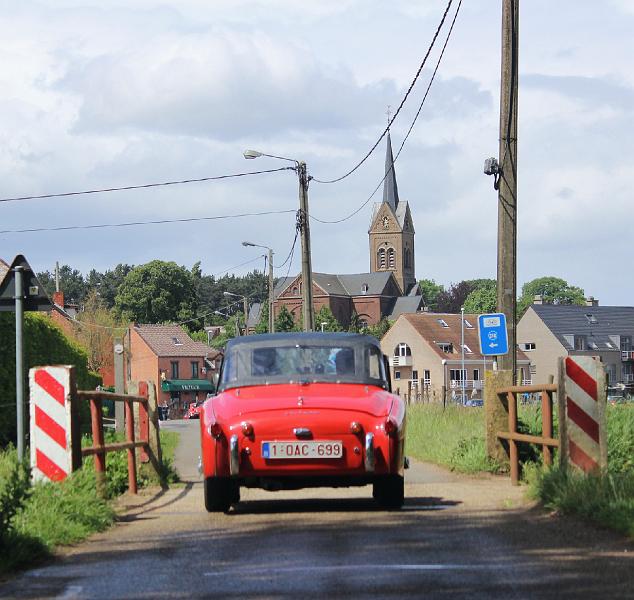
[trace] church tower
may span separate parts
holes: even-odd
[[[399,199],[395,172],[390,133],[388,129],[385,168],[385,174],[382,203],[375,205],[369,230],[370,264],[370,272],[392,271],[401,289],[403,295],[407,295],[412,288],[417,282],[415,275],[414,250],[414,239],[415,233],[408,203]]]

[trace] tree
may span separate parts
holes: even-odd
[[[161,323],[171,321],[180,321],[193,318],[196,314],[197,302],[193,278],[191,272],[184,267],[180,266],[173,262],[155,261],[134,268],[128,273],[123,282],[119,287],[115,300],[115,313],[125,319],[148,323]]]
[[[269,315],[269,305],[268,300],[261,304],[262,308],[259,321],[255,329],[255,333],[258,334],[269,333],[269,325],[268,321]]]
[[[522,288],[522,292],[517,305],[518,317],[521,317],[527,309],[533,302],[535,295],[540,295],[545,303],[568,305],[576,304],[582,306],[585,302],[585,293],[583,289],[576,286],[569,285],[564,279],[551,276],[545,276],[525,283]]]
[[[331,332],[338,332],[343,330],[340,324],[329,307],[324,305],[318,311],[315,316],[315,327],[317,331],[321,330],[322,323],[325,323],[323,330]]]
[[[497,305],[497,284],[495,279],[484,279],[482,280],[474,280],[480,282],[479,286],[474,289],[466,298],[463,306],[466,313],[474,314],[478,314],[495,312]]]
[[[107,270],[101,275],[100,273],[99,288],[99,294],[106,307],[111,308],[114,306],[116,296],[121,285],[128,274],[134,267],[130,265],[120,263],[112,270]]]
[[[448,290],[444,290],[438,294],[437,301],[437,311],[444,313],[460,313],[460,310],[469,294],[474,289],[472,284],[468,281],[462,281],[456,284],[452,284]]]
[[[440,293],[445,291],[443,286],[437,283],[432,279],[421,279],[419,283],[425,305],[433,312],[437,312],[437,300]]]
[[[367,334],[375,337],[380,340],[385,335],[392,325],[394,321],[390,321],[384,316],[377,324],[369,326],[365,332]]]
[[[81,303],[84,299],[87,293],[88,287],[81,272],[67,265],[62,265],[59,270],[60,289],[64,294],[65,302],[72,302]],[[55,291],[55,272],[44,271],[37,274],[38,279],[45,290],[50,297]]]
[[[275,320],[275,328],[276,332],[289,332],[295,330],[295,325],[294,320],[292,315],[285,305],[282,305]]]

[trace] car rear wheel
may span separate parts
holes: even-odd
[[[373,484],[373,496],[378,503],[383,507],[387,509],[400,509],[404,503],[404,478],[399,475],[388,475],[376,480]]]
[[[208,512],[224,512],[228,511],[231,505],[239,502],[240,497],[239,486],[236,482],[228,478],[212,477],[204,479],[204,495],[205,507]]]

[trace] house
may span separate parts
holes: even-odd
[[[519,346],[531,359],[531,363],[534,369],[533,379],[535,383],[547,383],[550,377],[557,377],[559,358],[573,355],[598,356],[605,365],[609,384],[614,385],[622,384],[634,393],[634,307],[599,306],[595,299],[589,297],[585,306],[577,305],[556,305],[543,303],[540,297],[536,297],[536,302],[531,305],[517,324],[517,338]]]
[[[377,324],[382,318],[394,319],[406,312],[415,312],[423,308],[423,299],[415,275],[414,252],[414,241],[415,233],[409,204],[399,198],[389,130],[388,132],[382,202],[375,205],[368,232],[370,273],[342,274],[312,273],[314,310],[318,312],[323,306],[327,306],[343,327],[348,327],[356,314],[361,327]],[[282,306],[286,306],[297,322],[301,316],[303,276],[299,275],[280,279],[274,290],[274,314],[276,318]]]
[[[484,372],[493,368],[493,357],[485,357],[480,353],[477,323],[477,315],[465,314],[463,320],[460,314],[422,312],[414,314],[402,314],[381,340],[382,351],[389,357],[390,373],[394,391],[409,398],[427,401],[442,401],[446,399],[463,400],[482,400]],[[530,383],[530,361],[524,353],[518,351],[517,364],[523,383]]]
[[[222,354],[204,343],[192,340],[184,329],[179,325],[132,324],[129,329],[128,379],[133,380],[144,380],[153,381],[156,386],[159,406],[169,408],[170,418],[181,418],[190,404],[205,399],[207,394],[214,391],[213,374],[218,371]]]

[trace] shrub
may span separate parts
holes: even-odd
[[[6,539],[12,529],[12,521],[15,515],[23,505],[30,493],[30,472],[25,463],[18,462],[16,449],[10,448],[0,454],[0,546],[6,543]]]

